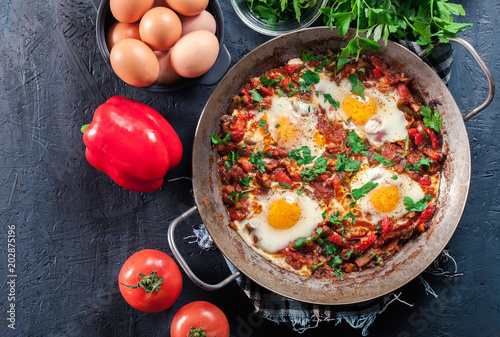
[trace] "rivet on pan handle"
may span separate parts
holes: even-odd
[[[489,93],[487,99],[480,105],[467,114],[464,118],[465,122],[466,121],[473,117],[489,105],[493,99],[495,92],[495,85],[492,74],[473,46],[465,40],[461,38],[449,38],[450,41],[460,44],[468,50],[474,58],[486,76],[488,81],[489,89]],[[427,48],[418,54],[422,59],[427,53]],[[441,44],[439,43],[433,46]]]
[[[217,284],[214,285],[206,283],[198,278],[191,270],[179,251],[174,241],[174,232],[176,227],[179,222],[184,220],[190,215],[198,209],[194,206],[188,210],[172,221],[169,227],[168,232],[168,242],[171,250],[173,254],[179,263],[182,268],[190,279],[197,285],[203,289],[211,291],[220,289],[224,287],[233,281],[240,276],[240,272],[236,272]]]

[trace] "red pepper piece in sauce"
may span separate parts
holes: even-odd
[[[371,233],[369,236],[361,239],[359,244],[355,246],[354,250],[358,252],[358,253],[362,253],[374,243],[377,238],[376,234],[375,233]]]
[[[382,235],[385,236],[393,227],[393,223],[389,220],[387,216],[385,216],[382,221],[381,225],[382,229]]]
[[[431,181],[429,177],[425,176],[423,177],[419,180],[419,183],[421,187],[426,187],[431,185]]]
[[[296,69],[296,68],[300,66],[300,64],[287,64],[284,66],[284,70],[288,72],[290,74],[292,74]]]
[[[419,132],[417,128],[411,128],[413,129],[409,129],[408,132],[409,136],[413,137],[415,145],[419,145],[423,140],[423,139],[422,135]]]
[[[293,185],[293,181],[282,171],[279,171],[275,173],[275,177],[278,181],[286,184]]]
[[[432,129],[428,128],[424,128],[425,133],[428,135],[431,140],[432,146],[432,147],[435,151],[438,147],[438,143],[436,135]]]
[[[430,220],[430,219],[434,213],[435,209],[435,206],[433,205],[428,205],[427,207],[422,213],[416,225],[418,226],[421,224],[425,223]]]
[[[329,237],[329,241],[333,243],[337,244],[343,247],[348,247],[349,245],[349,243],[338,233],[334,231],[333,231]]]
[[[379,68],[375,68],[373,71],[374,78],[377,79],[381,77],[382,76],[382,72]]]
[[[266,87],[263,87],[263,86],[258,89],[263,93],[267,95],[273,95],[273,90]]]
[[[284,248],[278,251],[292,257],[298,261],[300,261],[301,260],[300,255],[299,253],[291,251],[289,248]]]

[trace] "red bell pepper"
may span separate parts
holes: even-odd
[[[354,250],[361,254],[362,253],[374,243],[377,238],[376,234],[375,233],[371,233],[370,235],[366,237],[361,239],[359,244],[354,247]]]
[[[385,236],[393,227],[393,223],[389,220],[387,216],[384,216],[384,217],[381,223],[382,231],[382,236]]]
[[[341,236],[342,235],[335,231],[333,231],[329,237],[329,241],[333,243],[337,244],[343,247],[348,247],[349,245],[349,244],[346,239]]]
[[[98,107],[95,112],[92,123],[83,127],[83,140],[86,146],[86,157],[91,165],[109,175],[111,179],[119,185],[129,190],[140,192],[149,192],[154,191],[161,187],[167,170],[175,168],[180,162],[182,155],[182,144],[176,132],[160,113],[144,104],[122,96],[114,96]]]

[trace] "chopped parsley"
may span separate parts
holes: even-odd
[[[348,214],[347,212],[343,218],[345,219],[350,218],[354,224],[354,222],[355,222],[357,218],[356,215],[351,212],[348,212]]]
[[[258,122],[259,126],[263,129],[265,129],[266,121],[265,119],[260,119]]]
[[[227,141],[229,141],[231,136],[231,132],[228,132],[224,138],[222,139],[216,134],[214,133],[212,134],[211,139],[212,143],[216,145],[221,144],[227,144]]]
[[[319,156],[316,160],[313,167],[307,167],[303,170],[301,172],[301,178],[303,179],[312,181],[316,179],[319,174],[321,174],[326,173],[327,161],[323,156]]]
[[[365,145],[364,141],[359,137],[355,131],[348,131],[349,137],[348,141],[348,145],[353,153],[356,154],[360,153],[364,155],[368,155],[369,154],[365,151],[370,147],[367,145]]]
[[[328,221],[333,224],[341,224],[341,220],[342,219],[338,218],[338,213],[337,216],[332,214],[333,215],[328,216]]]
[[[282,126],[280,124],[276,124],[275,127],[276,128],[278,128]]]
[[[248,192],[255,190],[253,189],[246,189],[248,190],[240,191],[234,191],[230,193],[227,197],[230,200],[234,201],[236,205],[237,203],[238,205],[239,200],[247,197],[248,196]]]
[[[250,176],[243,178],[237,180],[240,182],[245,186],[249,187],[250,186],[249,184],[250,180],[254,177],[253,176]]]
[[[364,100],[365,100],[365,98],[364,91],[365,87],[362,81],[359,80],[358,75],[356,72],[355,74],[353,74],[349,75],[349,79],[352,87],[351,90],[352,93],[359,96]]]
[[[418,162],[414,163],[410,163],[406,164],[405,169],[405,171],[411,170],[412,171],[419,172],[422,166],[427,166],[425,167],[430,168],[430,166],[431,160],[428,158],[424,158],[423,154]]]
[[[417,212],[424,211],[427,207],[428,206],[427,201],[431,200],[432,199],[432,195],[428,194],[426,194],[422,199],[416,202],[415,203],[411,197],[405,196],[403,200],[406,210],[412,212]]]
[[[297,92],[297,91],[295,87],[292,82],[289,82],[288,85],[291,91],[290,92],[288,95],[288,97],[290,97],[298,93]]]
[[[265,173],[266,171],[265,165],[262,158],[262,154],[261,152],[257,152],[250,158],[250,162],[254,164],[259,171],[261,173]]]
[[[237,160],[240,156],[239,152],[236,151],[236,152],[229,151],[227,155],[228,159],[226,160],[225,161],[225,165],[227,169],[231,168],[233,165],[237,163]]]
[[[320,82],[320,77],[318,73],[310,70],[308,68],[301,76],[302,81],[299,82],[300,89],[302,93],[304,93],[311,90],[312,88],[312,84],[316,84]]]
[[[333,255],[328,262],[328,266],[329,265],[332,267],[334,267],[342,264],[343,262],[343,260],[341,256],[339,255]]]
[[[423,120],[426,127],[430,128],[439,133],[441,129],[442,121],[442,117],[437,110],[438,109],[431,110],[429,107],[425,106],[421,106],[421,107],[420,111],[423,117]]]
[[[311,270],[313,271],[321,267],[324,263],[325,262],[321,262],[316,265],[311,266]]]
[[[395,174],[390,178],[393,180],[397,180],[398,179],[398,175],[396,174]]]
[[[348,258],[351,258],[353,256],[355,257],[359,254],[355,251],[349,251],[346,253],[346,257]]]
[[[293,246],[294,249],[299,249],[303,248],[306,244],[307,239],[303,237],[299,238],[297,238],[294,243]]]
[[[378,183],[375,183],[371,181],[361,187],[357,189],[353,189],[351,192],[352,196],[355,200],[358,200],[363,197],[376,187],[378,186]]]
[[[388,160],[384,157],[378,154],[373,154],[372,158],[379,162],[380,163],[387,167],[392,167],[395,165],[390,161]]]
[[[329,103],[337,109],[340,107],[340,102],[336,101],[331,95],[332,94],[325,93],[327,94],[323,94],[324,98],[324,102],[328,102]]]
[[[302,146],[301,148],[295,149],[289,151],[289,156],[290,160],[296,160],[298,165],[303,165],[311,163],[315,158],[314,156],[311,156],[311,150],[306,146]]]
[[[344,276],[341,269],[339,268],[337,269],[335,269],[333,274],[335,275],[333,276],[338,276],[341,281],[344,279]]]
[[[251,94],[252,100],[258,102],[262,102],[262,97],[256,90],[252,89],[253,90],[249,90],[248,93]]]
[[[264,86],[268,87],[275,83],[279,82],[284,79],[282,76],[272,79],[271,79],[266,76],[261,76],[260,79]]]
[[[343,153],[336,156],[337,160],[338,159],[336,163],[336,170],[339,171],[344,171],[353,172],[358,171],[361,165],[361,161],[354,160],[351,158],[347,158],[345,153]]]

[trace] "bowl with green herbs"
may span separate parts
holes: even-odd
[[[262,34],[270,36],[277,36],[308,27],[315,22],[321,14],[320,8],[326,7],[329,0],[231,0],[234,9],[239,18],[250,28]]]

